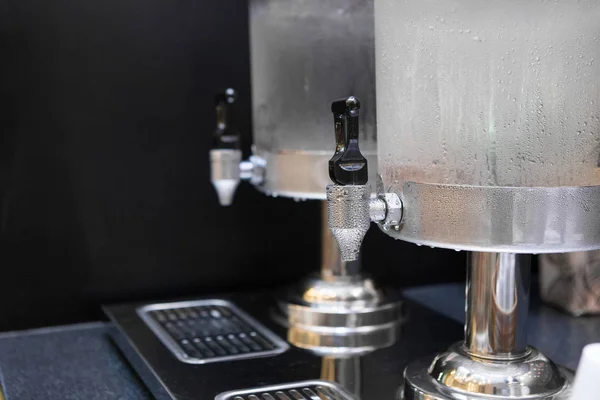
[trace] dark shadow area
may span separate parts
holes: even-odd
[[[237,113],[247,155],[251,141],[248,18],[246,1],[224,0],[218,2],[139,0],[80,1],[76,0],[0,0],[0,105],[0,263],[2,267],[0,299],[0,331],[102,318],[100,304],[237,290],[261,290],[296,280],[319,267],[319,203],[267,198],[248,185],[242,185],[231,208],[220,208],[209,181],[208,152],[214,127],[213,94],[230,85],[239,91]],[[401,286],[464,279],[464,255],[453,251],[433,250],[395,241],[373,228],[366,241],[364,259],[370,272],[387,284]]]

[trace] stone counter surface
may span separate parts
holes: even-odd
[[[112,342],[109,334],[114,327],[109,323],[97,322],[0,334],[0,374],[6,400],[48,400],[52,399],[73,400],[149,400],[153,398]]]

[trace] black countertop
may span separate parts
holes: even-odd
[[[51,399],[74,400],[149,400],[153,398],[114,345],[109,335],[112,325],[100,322],[5,333],[0,335],[0,374],[6,400],[42,400]]]
[[[84,400],[149,400],[153,397],[113,343],[109,333],[115,329],[111,324],[99,322],[0,334],[0,377],[6,400],[36,400],[41,399]],[[530,343],[546,353],[558,363],[574,369],[577,364],[582,347],[587,343],[600,341],[600,317],[573,318],[551,308],[541,305],[534,297],[529,325],[529,335]],[[404,291],[407,297],[458,321],[464,321],[464,286],[459,284],[414,288]]]

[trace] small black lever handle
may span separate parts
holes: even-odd
[[[366,158],[361,153],[359,147],[359,116],[360,102],[355,96],[350,97],[334,101],[330,107],[334,115],[334,125],[336,145],[335,153],[329,161],[329,175],[333,182],[339,185],[365,185],[368,180],[368,167]]]
[[[232,126],[232,111],[233,105],[237,97],[237,93],[233,88],[228,88],[223,92],[215,95],[216,121],[216,129],[213,138],[213,149],[240,149],[241,145],[241,134]]]

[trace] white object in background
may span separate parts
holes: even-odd
[[[573,384],[573,388],[571,400],[597,400],[600,396],[600,343],[594,343],[584,347]]]

